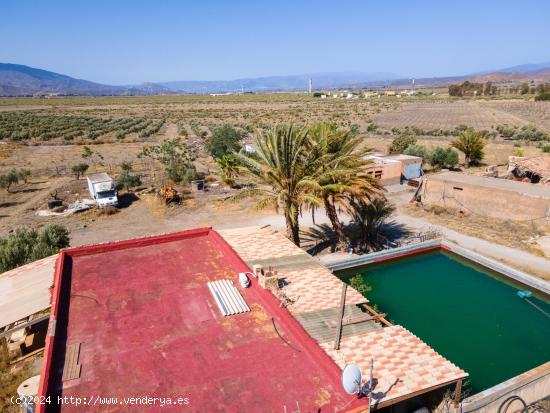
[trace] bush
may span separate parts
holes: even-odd
[[[367,284],[367,282],[363,280],[363,278],[360,273],[359,273],[351,277],[349,281],[349,285],[354,289],[360,293],[363,294],[372,290],[371,286]]]
[[[414,145],[417,143],[417,139],[410,133],[404,132],[399,135],[398,137],[393,140],[390,146],[389,151],[390,154],[400,154],[404,152],[410,145]]]
[[[57,224],[48,224],[39,231],[25,227],[18,228],[14,233],[5,238],[0,238],[0,271],[4,272],[30,262],[55,254],[61,249],[69,246],[69,234],[66,228]]]
[[[207,143],[206,148],[213,158],[220,158],[227,154],[238,152],[241,148],[240,142],[242,138],[238,131],[229,125],[225,125],[214,129],[212,135]]]
[[[27,183],[29,178],[31,175],[31,171],[28,169],[23,168],[18,171],[17,170],[18,178],[24,181],[24,183]]]
[[[511,137],[515,140],[536,141],[540,141],[549,140],[550,136],[545,132],[538,129],[533,124],[528,126],[524,126],[519,129],[515,131],[514,135]]]
[[[544,92],[546,93],[542,93],[536,96],[535,97],[535,101],[549,101],[550,99],[550,92]]]
[[[454,168],[458,164],[459,160],[458,153],[451,148],[437,147],[430,152],[428,162],[435,168]]]
[[[74,174],[77,180],[88,170],[89,166],[89,165],[84,163],[81,163],[77,164],[72,167],[72,171]]]
[[[518,148],[513,151],[513,156],[520,157],[524,157],[524,153],[523,149],[519,148]]]
[[[153,146],[145,146],[137,158],[149,158],[159,161],[165,168],[165,173],[174,183],[188,183],[196,177],[196,170],[193,163],[197,156],[194,148],[177,138],[164,140],[161,144]]]
[[[403,152],[403,154],[413,156],[421,157],[424,163],[428,160],[428,150],[424,146],[416,144],[412,144],[414,145],[409,145]]]
[[[503,125],[498,125],[496,128],[497,131],[502,137],[507,138],[511,138],[516,133],[517,129],[517,127],[505,124]]]
[[[139,175],[133,174],[128,170],[125,170],[122,174],[118,176],[116,183],[117,188],[125,188],[127,192],[130,192],[130,189],[137,187],[141,185],[141,179]]]
[[[177,132],[179,136],[183,136],[186,137],[188,136],[188,132],[183,121],[179,121],[177,124]]]
[[[11,186],[17,184],[19,181],[19,175],[15,169],[12,169],[7,173],[0,175],[0,188],[5,189],[9,192]]]

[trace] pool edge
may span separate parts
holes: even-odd
[[[522,271],[513,268],[507,265],[446,240],[437,239],[420,243],[353,257],[347,257],[329,262],[324,262],[323,265],[334,272],[353,268],[362,267],[374,263],[378,263],[392,260],[419,253],[440,249],[451,252],[457,255],[489,269],[497,272],[510,279],[535,289],[550,297],[550,282],[546,281]]]

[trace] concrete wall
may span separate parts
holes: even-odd
[[[454,182],[450,180],[441,180],[428,177],[425,182],[422,194],[422,202],[428,204],[461,209],[466,213],[472,213],[486,216],[492,218],[510,220],[522,220],[541,219],[548,215],[550,207],[550,199],[523,193],[484,187],[462,182]]]
[[[513,378],[468,398],[461,402],[461,413],[497,413],[500,406],[509,396],[520,396],[528,405],[550,395],[550,362],[548,362]],[[519,411],[522,405],[519,401],[515,401],[508,410],[508,412]]]
[[[395,161],[389,162],[379,162],[368,165],[368,172],[372,174],[372,176],[377,176],[376,171],[382,171],[381,180],[382,184],[387,185],[392,185],[400,183],[401,174],[402,170],[402,166],[401,162]]]

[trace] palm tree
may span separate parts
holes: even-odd
[[[363,166],[369,162],[360,158],[371,150],[367,147],[359,149],[362,140],[353,136],[349,130],[339,129],[333,124],[322,123],[313,126],[309,131],[320,163],[319,168],[319,175],[317,179],[319,186],[318,194],[323,201],[324,208],[339,242],[346,241],[343,226],[337,215],[337,207],[345,208],[350,198],[366,200],[380,193],[381,187],[378,181],[372,177],[363,173]]]
[[[251,177],[258,182],[259,187],[246,189],[230,198],[236,200],[248,197],[260,197],[256,207],[261,208],[272,206],[277,209],[282,208],[285,219],[288,237],[298,246],[300,245],[299,230],[299,212],[303,206],[318,206],[323,203],[314,192],[319,189],[315,178],[318,174],[318,160],[315,151],[311,150],[307,129],[290,126],[277,126],[265,133],[261,133],[256,137],[257,156],[253,157],[240,153],[234,154],[241,166],[241,172]]]
[[[362,246],[372,249],[378,246],[383,225],[387,219],[392,215],[395,210],[395,206],[390,203],[386,198],[378,197],[370,201],[366,201],[361,199],[351,199],[347,211],[355,223],[357,223],[360,229]]]
[[[470,167],[472,165],[477,163],[483,159],[484,155],[484,149],[486,142],[482,133],[469,129],[460,133],[459,138],[451,142],[451,146],[452,146],[464,153],[466,167]]]
[[[235,180],[239,173],[239,162],[237,158],[232,154],[227,154],[219,158],[215,159],[218,165],[221,177],[224,182],[232,188],[235,184]]]

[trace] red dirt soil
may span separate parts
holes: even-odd
[[[253,280],[251,288],[243,289],[238,285],[237,272],[249,270],[247,266],[217,233],[208,228],[160,236],[67,250],[59,256],[53,293],[52,314],[56,319],[55,336],[48,338],[39,395],[51,395],[51,403],[39,407],[38,412],[127,411],[151,412],[168,411],[233,412],[279,412],[296,410],[298,401],[301,412],[333,412],[365,405],[342,391],[340,383],[340,370],[286,310],[280,308],[276,299]],[[207,280],[232,279],[251,309],[248,313],[225,317],[221,315],[207,287]],[[92,405],[96,397],[141,397],[189,398],[189,405],[163,406],[157,405]],[[81,342],[79,362],[82,366],[80,378],[63,382],[61,378],[67,346]],[[86,398],[86,405],[57,404],[57,395]]]

